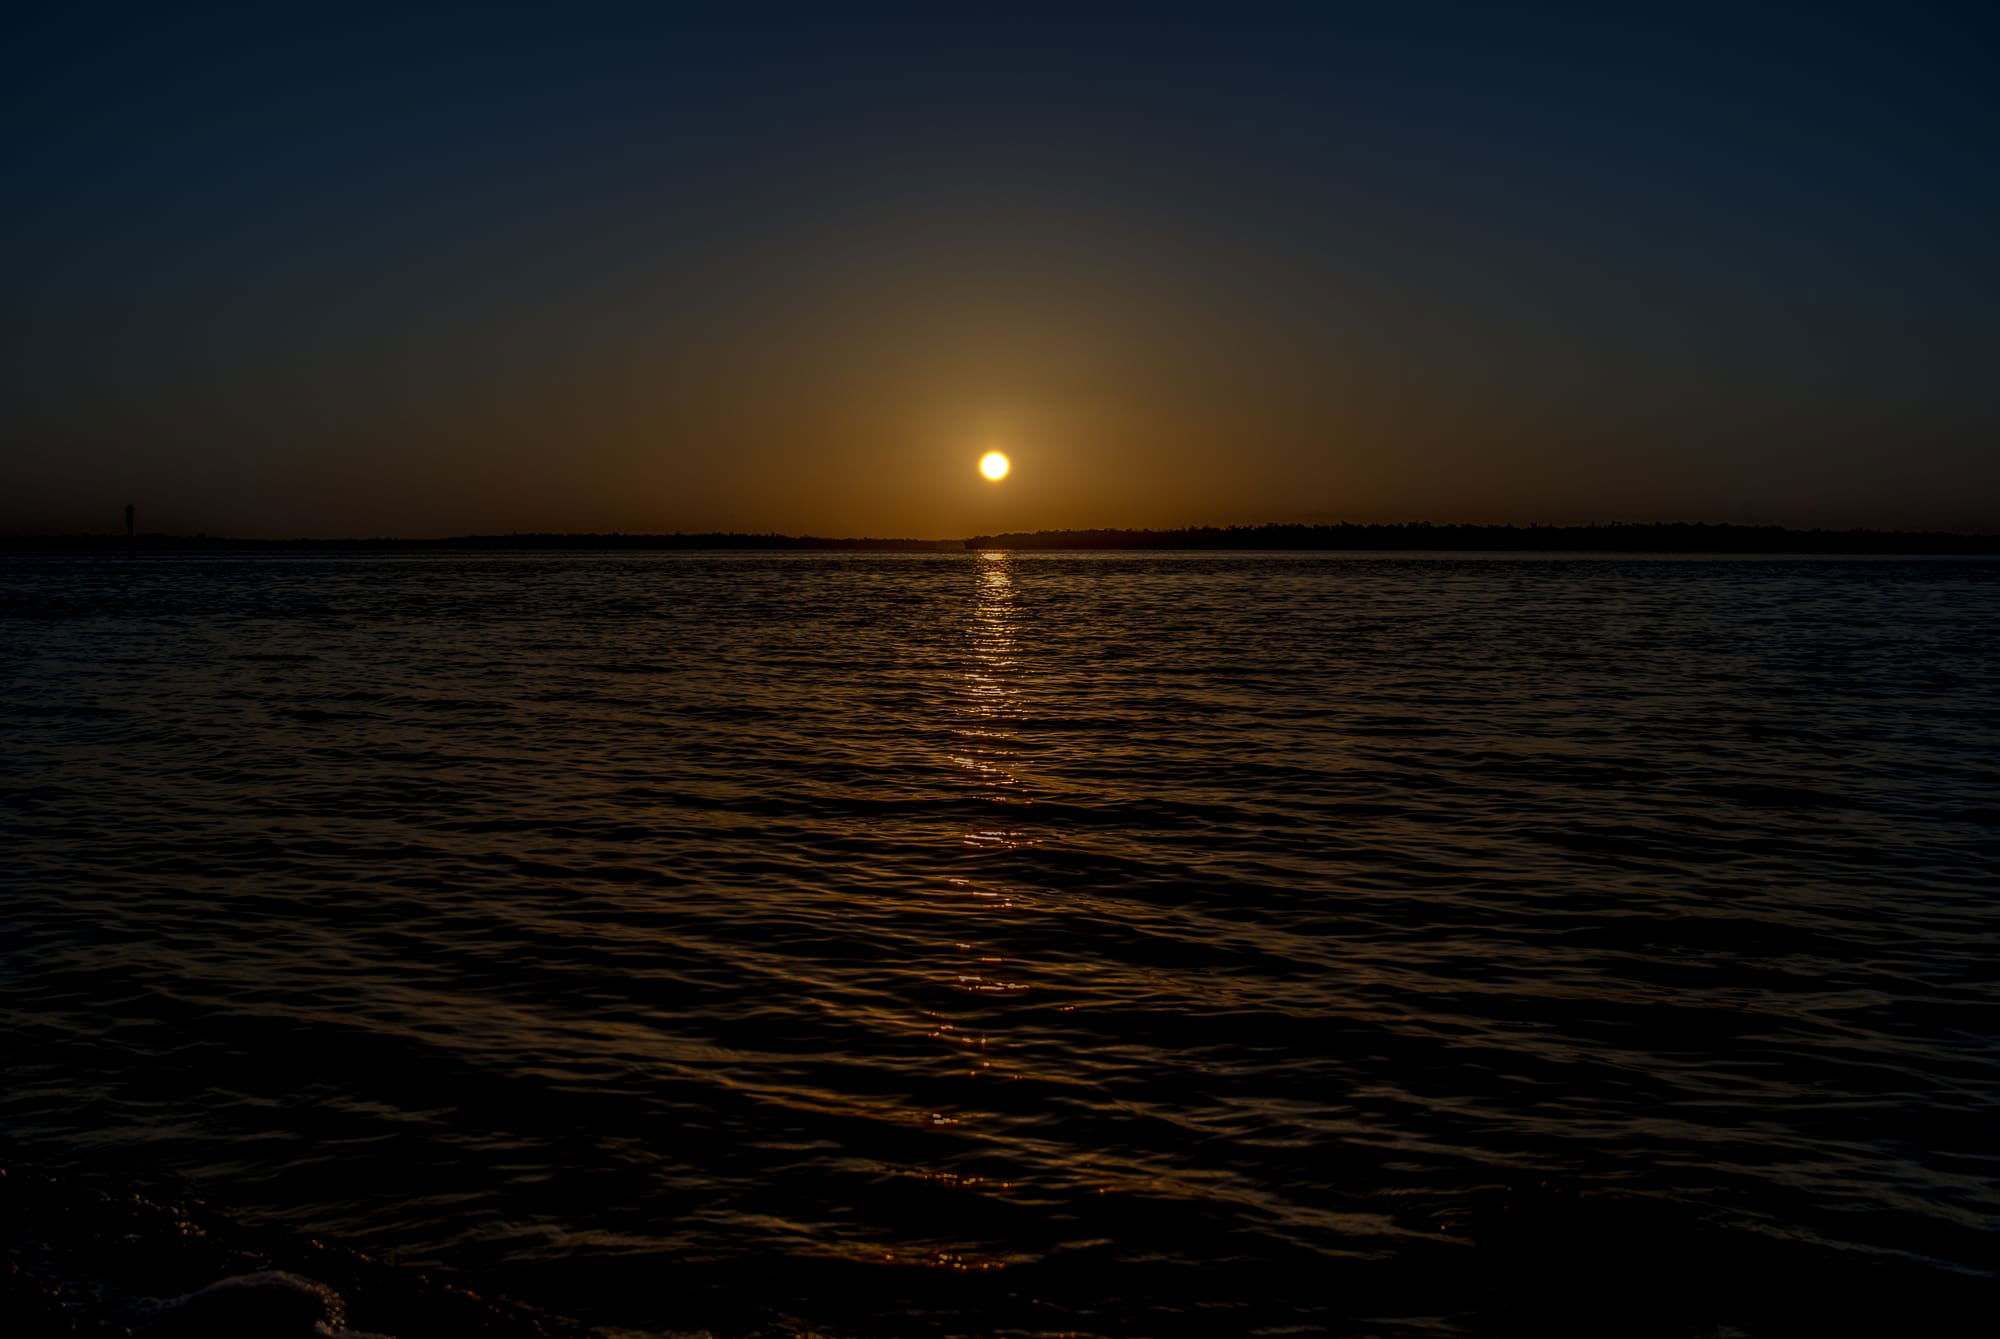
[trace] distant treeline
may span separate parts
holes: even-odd
[[[1941,532],[1794,530],[1781,527],[1698,523],[1618,523],[1574,526],[1442,524],[1407,522],[1386,524],[1267,525],[1151,530],[1061,530],[975,536],[963,541],[967,549],[1121,550],[1466,551],[1580,551],[1702,553],[1791,553],[1971,555],[2000,554],[2000,535],[1966,535]]]
[[[716,532],[699,534],[551,533],[518,533],[423,539],[383,538],[339,539],[248,539],[199,535],[140,534],[135,547],[146,552],[293,552],[297,551],[386,552],[479,551],[627,551],[678,550],[809,551],[850,550],[916,552],[962,549],[962,542],[895,538],[838,538]],[[124,535],[0,536],[0,549],[17,552],[123,552],[129,543]]]
[[[1613,524],[1582,526],[1440,524],[1409,522],[1388,524],[1266,525],[1153,530],[1099,529],[1003,533],[952,540],[823,537],[733,533],[671,534],[575,534],[519,533],[427,539],[310,539],[274,540],[152,534],[139,535],[135,547],[149,553],[214,552],[689,551],[843,551],[926,552],[971,549],[1045,550],[1342,551],[1461,551],[1678,553],[2000,555],[2000,535],[1864,530],[1792,530],[1781,527],[1694,523]],[[16,552],[122,552],[128,545],[124,535],[0,536],[0,550]]]

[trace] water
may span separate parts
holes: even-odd
[[[650,1333],[1015,1334],[1489,1333],[1532,1322],[1542,1302],[1483,1266],[1622,1268],[1687,1323],[1772,1327],[1755,1282],[1704,1294],[1692,1261],[1752,1259],[1830,1287],[1890,1265],[1921,1285],[1989,1273],[2000,1212],[2000,787],[2000,563],[1103,555],[606,555],[6,560],[1,569],[0,1151],[43,1167],[190,1187],[257,1225],[315,1233],[598,1323]]]

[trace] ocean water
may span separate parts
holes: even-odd
[[[443,555],[0,560],[0,1159],[196,1193],[257,1228],[313,1234],[599,1325],[642,1334],[1495,1334],[1597,1324],[1623,1298],[1618,1330],[1777,1334],[1806,1311],[1993,1278],[2000,1192],[2000,562],[957,553],[932,555]]]

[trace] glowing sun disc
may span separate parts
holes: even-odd
[[[982,456],[979,461],[979,469],[986,479],[996,481],[1004,478],[1009,473],[1010,463],[1006,455],[994,450]]]

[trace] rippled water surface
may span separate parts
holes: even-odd
[[[1716,1238],[1967,1277],[1989,1268],[1999,1219],[2000,563],[947,554],[8,559],[0,567],[0,1060],[0,1140],[41,1165],[170,1178],[262,1222],[326,1235],[591,1320],[651,1332],[1226,1334],[1502,1325],[1467,1266],[1491,1225],[1644,1221],[1655,1251]]]

